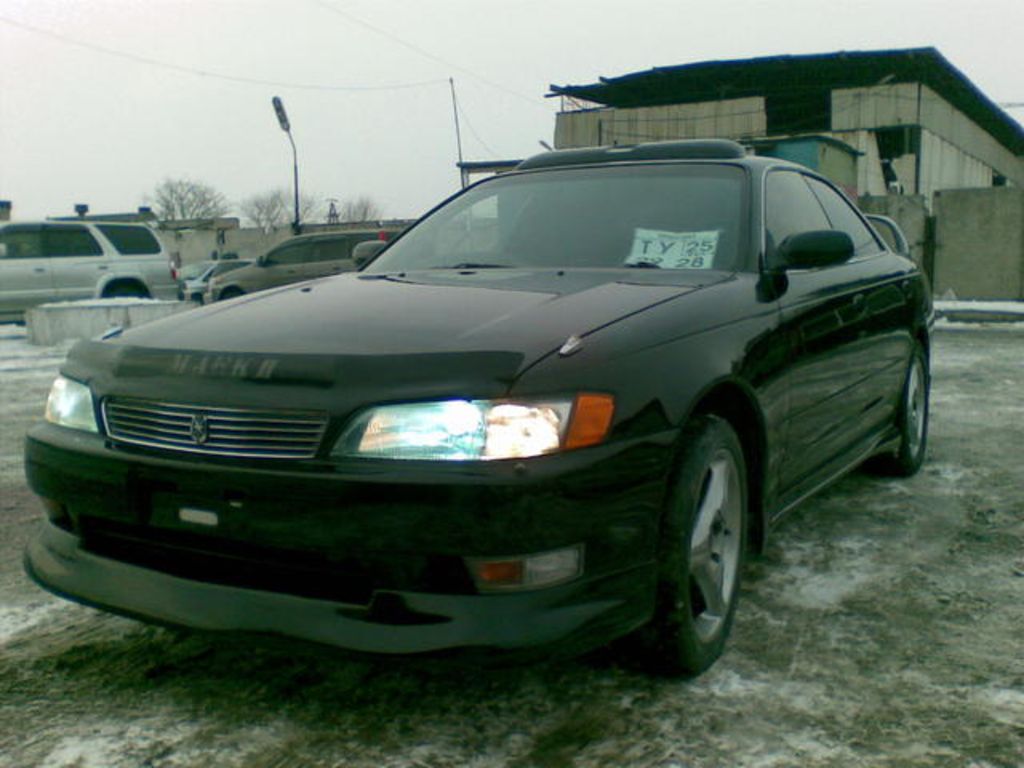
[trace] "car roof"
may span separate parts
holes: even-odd
[[[0,229],[12,226],[97,226],[143,227],[151,231],[155,228],[145,222],[135,221],[124,221],[96,219],[59,218],[55,219],[0,221]]]
[[[273,247],[276,248],[297,243],[336,239],[342,239],[354,235],[371,235],[376,236],[382,231],[392,231],[392,228],[386,227],[380,227],[376,228],[371,228],[344,230],[331,232],[313,233],[292,236]]]
[[[527,158],[516,167],[516,171],[527,171],[578,166],[595,166],[625,163],[661,163],[722,161],[759,169],[781,166],[807,170],[805,167],[782,159],[748,154],[747,149],[740,143],[725,139],[698,139],[642,143],[628,146],[611,146],[549,151]]]
[[[711,139],[655,142],[624,146],[611,146],[551,151],[532,156],[523,161],[516,168],[520,170],[571,165],[587,165],[629,161],[687,159],[740,159],[746,157],[746,150],[739,144],[731,140]]]

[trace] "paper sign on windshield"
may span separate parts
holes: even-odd
[[[636,228],[632,249],[626,261],[626,265],[639,264],[649,264],[668,269],[711,269],[718,246],[719,230],[692,232],[673,232]]]

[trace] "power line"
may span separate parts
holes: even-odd
[[[385,38],[419,55],[436,63],[459,72],[544,110],[547,114],[551,112],[542,103],[535,99],[487,78],[477,72],[442,58],[426,50],[383,29],[361,19],[324,0],[311,0],[318,6],[376,34]]]
[[[102,46],[0,16],[1,22],[30,33],[46,37],[64,44],[82,48],[93,52],[179,73],[242,84],[317,91],[389,91],[411,89],[442,84],[448,82],[443,79],[385,85],[334,85],[314,84],[267,80],[233,75],[185,66]]]
[[[458,113],[462,118],[471,134],[482,148],[494,158],[496,159],[500,156],[482,139],[470,120],[460,100],[457,100],[453,91],[453,98],[455,102],[455,106]]]

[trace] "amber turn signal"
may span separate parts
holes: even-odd
[[[601,443],[605,438],[610,428],[614,412],[614,399],[611,395],[586,393],[577,395],[572,413],[569,428],[564,445],[566,449],[580,448]]]

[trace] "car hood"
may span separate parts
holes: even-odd
[[[532,270],[502,269],[378,275],[350,274],[274,290],[191,311],[132,330],[107,342],[82,344],[71,357],[96,372],[100,366],[87,365],[89,359],[108,358],[115,378],[220,378],[317,383],[331,387],[359,386],[375,381],[435,382],[443,389],[478,378],[507,387],[524,369],[560,348],[571,335],[582,337],[655,306],[729,277],[723,273],[666,273],[614,270]]]
[[[582,336],[657,304],[721,279],[720,273],[664,281],[644,274],[642,279],[625,279],[621,270],[563,271],[481,270],[455,274],[421,273],[414,275],[347,275],[244,298],[149,325],[124,335],[125,344],[190,350],[271,353],[344,354],[384,355],[491,350],[516,351],[531,359],[560,347],[570,335]]]

